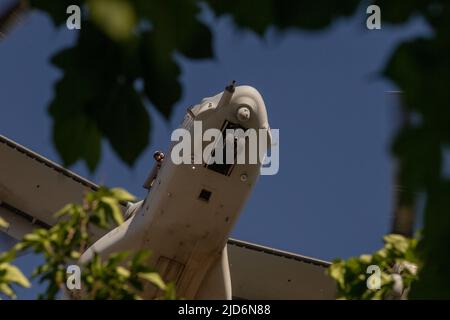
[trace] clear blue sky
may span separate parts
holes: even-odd
[[[167,150],[171,132],[181,122],[186,107],[218,92],[232,79],[256,87],[264,97],[268,110],[271,127],[280,129],[280,171],[277,176],[262,176],[231,235],[235,238],[297,253],[329,260],[338,257],[347,257],[373,251],[380,247],[382,235],[389,231],[392,199],[391,173],[392,163],[389,153],[389,141],[392,131],[392,114],[385,91],[396,90],[395,85],[383,79],[377,73],[399,42],[429,31],[420,19],[413,19],[401,28],[382,24],[382,30],[369,31],[365,27],[365,10],[361,7],[353,18],[340,20],[324,31],[311,33],[292,31],[280,34],[271,29],[262,40],[250,32],[239,32],[229,18],[216,19],[208,12],[204,12],[203,17],[214,29],[216,59],[207,61],[190,61],[178,56],[182,66],[183,98],[177,105],[170,122],[166,122],[149,106],[153,119],[152,143],[133,168],[129,169],[116,158],[106,142],[103,146],[103,156],[101,164],[94,176],[90,176],[83,163],[75,165],[72,170],[99,183],[123,187],[142,198],[145,194],[142,184],[153,164],[152,153],[157,149]],[[77,32],[65,29],[55,30],[46,16],[33,12],[0,43],[0,133],[55,161],[60,162],[51,142],[51,121],[45,110],[52,96],[53,84],[61,75],[48,61],[53,52],[73,43]],[[24,257],[19,263],[27,270],[31,270],[36,257]],[[33,297],[23,293],[21,297]]]

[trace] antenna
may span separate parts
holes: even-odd
[[[235,91],[236,85],[236,81],[234,80],[227,86],[226,86],[221,98],[217,106],[217,108],[220,108],[221,107],[229,104],[233,95]]]

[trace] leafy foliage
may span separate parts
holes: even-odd
[[[34,253],[43,255],[45,261],[35,269],[32,276],[47,284],[46,291],[39,297],[45,299],[54,299],[65,289],[68,277],[67,265],[76,264],[82,253],[91,245],[90,235],[94,228],[106,228],[123,223],[123,217],[120,207],[120,202],[133,200],[135,198],[123,189],[109,189],[102,187],[98,191],[85,194],[83,205],[73,204],[68,204],[55,215],[60,219],[51,229],[37,229],[26,235],[13,249],[6,253],[2,257],[6,263],[13,260],[18,252],[31,249]],[[173,299],[175,294],[173,285],[164,283],[160,276],[149,265],[149,253],[145,251],[140,251],[132,255],[128,253],[114,253],[103,261],[99,255],[95,254],[91,260],[80,266],[82,270],[81,280],[83,299],[140,299],[139,294],[147,283],[153,285],[164,293],[164,297]],[[0,286],[8,296],[15,297],[9,286],[3,288],[2,284],[8,285],[8,282],[15,282],[23,286],[29,287],[29,283],[16,267],[3,264],[3,260],[0,260]]]
[[[212,35],[208,27],[198,20],[199,8],[196,1],[102,0],[57,1],[37,0],[29,0],[33,7],[47,12],[56,26],[62,25],[67,20],[66,8],[73,3],[83,7],[82,25],[76,45],[54,54],[51,62],[63,72],[63,76],[55,86],[55,93],[49,109],[50,114],[53,119],[53,137],[54,143],[65,165],[71,165],[79,160],[84,160],[91,171],[95,169],[101,157],[101,139],[106,138],[119,157],[128,165],[132,165],[148,144],[151,126],[150,116],[144,104],[147,99],[166,117],[170,116],[173,106],[181,96],[181,86],[178,79],[181,70],[172,56],[176,51],[191,59],[213,58]],[[141,89],[136,83],[144,84]]]
[[[145,251],[140,251],[130,260],[126,261],[130,253],[117,253],[110,256],[106,261],[102,261],[99,255],[95,254],[93,258],[84,266],[82,278],[82,282],[84,286],[84,290],[87,294],[83,298],[85,299],[118,300],[129,299],[136,300],[141,299],[138,293],[144,290],[144,283],[151,283],[159,289],[165,292],[164,299],[175,299],[175,293],[173,284],[166,285],[158,273],[148,266],[148,261],[149,253]],[[125,263],[125,266],[120,265]]]
[[[337,291],[338,298],[345,299],[361,299],[365,300],[376,299],[387,299],[395,297],[398,293],[394,293],[394,286],[398,284],[394,274],[399,274],[402,280],[401,287],[408,289],[417,278],[416,269],[420,263],[418,259],[416,250],[417,244],[417,240],[413,239],[408,239],[400,235],[392,234],[384,236],[385,246],[370,256],[366,254],[359,257],[354,257],[347,260],[336,259],[327,271],[330,276],[336,280],[338,292]],[[367,285],[368,277],[367,271],[370,265],[378,266],[381,272],[380,275],[381,285],[380,289],[369,289]]]
[[[193,59],[212,58],[212,34],[207,26],[198,20],[199,0],[116,0],[112,1],[90,0],[29,0],[33,7],[45,11],[57,27],[63,24],[66,18],[65,10],[69,4],[77,4],[84,7],[82,28],[75,46],[56,54],[52,61],[65,74],[55,87],[55,95],[50,108],[53,124],[54,144],[67,166],[84,159],[91,170],[95,170],[101,155],[101,139],[106,138],[121,159],[131,166],[149,142],[150,120],[144,102],[147,98],[164,116],[169,117],[173,106],[180,98],[182,89],[178,79],[180,69],[173,57],[174,51]],[[377,0],[372,3],[381,7],[383,23],[402,24],[414,16],[424,18],[433,31],[429,38],[419,38],[400,44],[391,56],[382,74],[396,84],[403,92],[405,106],[420,119],[420,123],[407,125],[398,133],[391,150],[397,158],[402,169],[399,182],[414,194],[423,193],[427,200],[423,233],[419,251],[424,262],[419,281],[413,286],[411,296],[423,298],[450,298],[450,275],[447,271],[450,256],[445,254],[450,246],[450,179],[444,175],[442,166],[444,151],[448,149],[450,138],[450,71],[450,2],[441,0],[423,0],[397,1]],[[251,30],[262,36],[271,25],[280,30],[299,28],[306,30],[322,30],[338,19],[352,15],[358,8],[367,5],[366,1],[358,0],[333,1],[329,0],[308,1],[298,0],[223,1],[205,0],[217,16],[230,15],[238,27]],[[142,90],[136,90],[135,82],[140,79],[144,85]]]
[[[361,1],[357,0],[334,1],[326,0],[307,1],[289,0],[279,1],[275,0],[245,1],[222,1],[208,0],[207,2],[217,15],[230,15],[239,27],[247,28],[260,35],[264,35],[268,28],[272,26],[280,30],[284,30],[290,28],[300,28],[306,30],[314,31],[326,28],[337,18],[348,17],[354,13]]]
[[[18,268],[10,263],[13,257],[7,254],[0,254],[0,293],[1,293],[11,298],[17,298],[11,286],[12,284],[16,284],[26,288],[30,287],[30,284],[28,280]],[[7,228],[9,225],[5,220],[0,217],[0,228]]]
[[[19,269],[15,266],[9,263],[10,259],[7,255],[2,255],[4,256],[0,256],[0,293],[1,293],[11,298],[16,298],[14,291],[10,285],[15,284],[28,288],[31,286],[28,280]]]
[[[400,174],[401,184],[406,188],[425,195],[426,203],[423,232],[423,238],[419,246],[419,252],[424,263],[419,275],[420,280],[413,284],[410,298],[429,298],[450,299],[450,276],[447,271],[450,259],[446,253],[450,245],[450,178],[446,176],[443,168],[444,154],[448,149],[450,138],[450,59],[450,3],[446,1],[411,1],[397,6],[402,9],[400,14],[392,8],[384,15],[393,22],[403,21],[413,14],[418,14],[425,18],[433,30],[433,35],[427,38],[418,38],[399,45],[384,70],[384,75],[394,81],[403,92],[403,104],[421,121],[406,126],[398,134],[393,144],[393,153],[397,158],[402,169]],[[388,8],[387,1],[379,1]]]
[[[49,109],[53,122],[53,138],[55,146],[66,165],[71,165],[79,160],[84,160],[91,171],[95,170],[101,155],[101,139],[106,138],[119,157],[128,165],[132,165],[148,144],[151,126],[150,118],[144,103],[147,99],[166,117],[170,116],[173,106],[181,98],[182,89],[179,81],[180,69],[172,54],[177,52],[190,59],[208,59],[214,56],[212,45],[213,37],[209,27],[199,20],[200,0],[85,0],[69,1],[29,0],[32,7],[46,12],[57,27],[61,26],[67,20],[66,7],[74,4],[83,7],[82,26],[75,46],[56,53],[51,62],[63,72],[63,76],[55,86],[55,94]],[[335,2],[327,0],[315,1],[284,1],[264,0],[257,3],[253,1],[206,1],[217,15],[231,14],[239,26],[249,28],[261,35],[271,24],[283,29],[294,27],[316,30],[326,27],[337,17],[351,15],[357,8],[358,0]],[[143,88],[138,88],[137,82],[143,82]]]

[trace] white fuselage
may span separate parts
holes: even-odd
[[[204,164],[174,164],[171,158],[172,144],[154,180],[146,198],[125,223],[114,229],[97,241],[82,257],[83,262],[90,259],[94,251],[104,256],[113,252],[149,249],[152,253],[152,263],[161,274],[165,280],[175,282],[178,296],[190,299],[199,298],[231,298],[231,289],[225,245],[233,226],[259,175],[261,162],[254,164],[238,164],[228,167],[224,170],[213,170]],[[246,128],[269,130],[265,105],[260,95],[254,88],[246,86],[238,86],[233,93],[226,91],[213,97],[203,99],[201,104],[194,106],[187,114],[182,126],[193,134],[193,120],[202,121],[203,130],[210,128],[222,129],[226,122]],[[156,292],[154,288],[148,286],[143,297],[153,298]],[[238,110],[244,105],[251,113],[239,116]],[[197,151],[192,147],[192,159]],[[203,148],[210,142],[203,142]]]

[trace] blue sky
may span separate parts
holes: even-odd
[[[365,9],[361,7],[353,18],[339,20],[326,30],[312,33],[293,30],[280,34],[271,28],[263,40],[250,32],[237,30],[229,18],[216,19],[207,11],[202,16],[214,29],[216,59],[203,61],[191,61],[178,56],[182,69],[183,96],[168,123],[149,106],[153,121],[152,143],[132,169],[122,164],[112,152],[107,143],[103,144],[103,159],[94,176],[90,175],[83,164],[73,165],[72,170],[99,183],[123,187],[140,197],[146,195],[141,186],[153,163],[152,155],[155,150],[167,150],[171,132],[182,120],[186,107],[221,91],[231,79],[256,87],[263,96],[268,109],[270,126],[280,130],[280,172],[274,176],[262,176],[254,190],[231,235],[235,238],[318,258],[329,260],[338,257],[347,257],[373,251],[380,247],[382,235],[389,231],[392,201],[392,163],[389,153],[389,143],[393,128],[392,109],[386,92],[397,89],[394,84],[382,78],[378,73],[399,42],[428,32],[427,27],[421,19],[413,19],[400,28],[382,24],[382,29],[370,31],[365,28]],[[0,43],[0,133],[55,161],[61,162],[51,143],[51,122],[46,110],[53,93],[53,84],[62,74],[47,62],[52,53],[73,43],[77,31],[54,29],[47,16],[33,12]],[[35,257],[24,257],[20,263],[26,270],[31,270]]]

